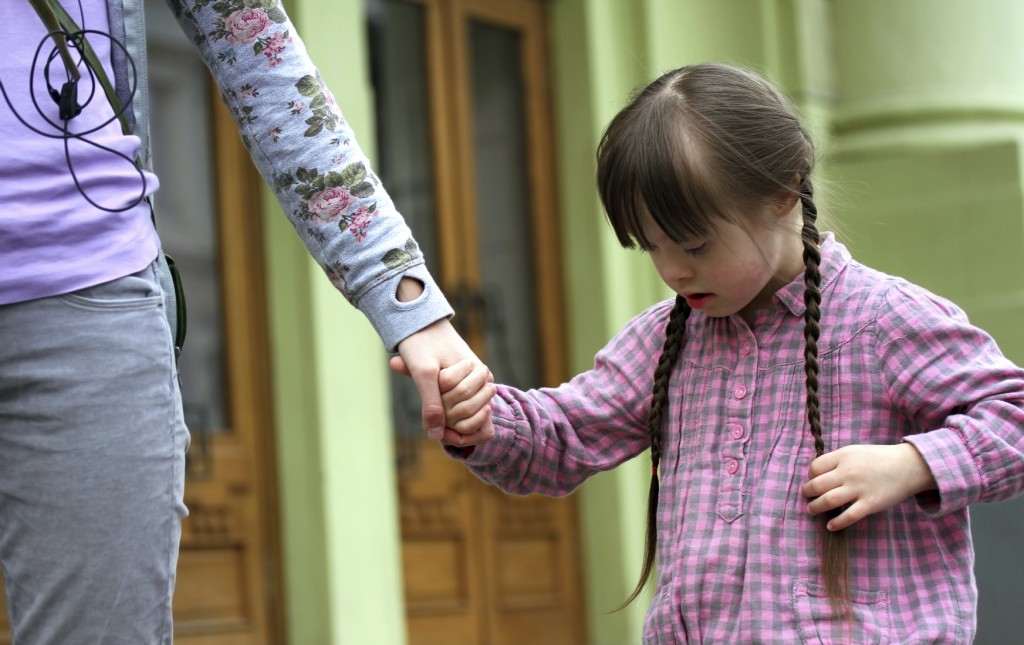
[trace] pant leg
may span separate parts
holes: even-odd
[[[182,413],[169,330],[162,308],[163,296],[153,269],[64,296],[0,306],[0,553],[14,642],[19,645],[129,644],[172,643],[171,603],[182,517],[187,513],[183,504],[184,456],[188,441]]]

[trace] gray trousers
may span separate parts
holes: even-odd
[[[140,273],[67,295],[0,306],[0,554],[14,643],[27,645],[122,644],[163,644],[172,642],[171,605],[182,519],[187,513],[183,503],[184,457],[189,438],[184,424],[169,330],[162,308],[164,299],[152,266]]]

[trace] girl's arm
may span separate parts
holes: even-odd
[[[933,495],[920,498],[934,500],[929,511],[942,515],[976,502],[993,502],[1012,498],[1024,491],[1024,370],[1010,362],[987,333],[969,323],[965,314],[949,302],[910,287],[899,286],[891,290],[878,320],[878,354],[894,405],[925,432],[905,437],[927,464],[938,491],[937,501]]]
[[[644,451],[650,444],[646,420],[650,404],[654,368],[661,351],[666,323],[672,302],[668,300],[635,317],[596,357],[594,367],[559,387],[523,391],[500,385],[490,403],[494,440],[466,451],[450,446],[448,452],[462,459],[477,476],[507,492],[519,494],[538,493],[553,496],[567,495],[594,473],[610,469]],[[471,415],[481,404],[474,397],[491,386],[482,370],[460,365],[442,375],[442,390],[449,421],[465,418],[469,421],[463,431],[468,431],[481,421]],[[471,402],[462,413],[458,408],[465,400]]]
[[[1024,372],[1003,356],[989,335],[968,323],[965,314],[952,304],[913,286],[897,285],[886,293],[876,324],[876,348],[891,404],[897,412],[923,432],[906,436],[903,443],[892,445],[849,445],[813,460],[802,494],[809,498],[808,511],[815,515],[836,509],[843,510],[827,524],[831,530],[840,530],[873,513],[884,511],[915,495],[927,512],[942,515],[977,501],[998,501],[1017,495],[1024,489]]]

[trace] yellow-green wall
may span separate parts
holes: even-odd
[[[396,488],[389,408],[386,353],[368,322],[341,297],[310,258],[269,194],[265,217],[275,416],[277,438],[288,640],[295,645],[403,645],[405,636]],[[372,97],[367,76],[364,9],[362,0],[297,0],[287,3],[290,16],[367,153],[373,155]]]

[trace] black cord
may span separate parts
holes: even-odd
[[[106,32],[84,28],[73,33],[60,30],[47,33],[37,46],[29,73],[29,93],[32,104],[37,113],[55,132],[44,131],[27,122],[14,106],[1,79],[0,93],[12,113],[21,124],[32,132],[44,137],[63,140],[65,161],[77,190],[88,203],[99,210],[112,213],[124,212],[138,206],[146,197],[147,182],[144,170],[131,158],[119,151],[90,140],[86,137],[105,128],[122,117],[135,96],[138,78],[136,66],[125,45]],[[90,129],[74,132],[69,129],[69,122],[74,115],[62,119],[60,123],[52,121],[38,103],[35,92],[35,75],[43,50],[47,43],[61,36],[79,55],[78,66],[84,66],[91,84],[89,95],[83,103],[76,104],[77,112],[89,105],[96,96],[99,83],[96,74],[82,52],[85,38],[90,34],[106,38],[123,52],[131,68],[131,81],[129,100],[109,119]],[[138,196],[123,207],[113,208],[104,206],[91,199],[81,184],[74,169],[69,144],[71,139],[83,142],[124,160],[131,165],[139,177],[141,186]],[[54,44],[47,57],[43,72],[49,94],[59,94],[50,83],[50,66],[61,53]],[[79,0],[80,14],[84,23],[84,10]],[[71,75],[68,71],[68,82],[71,82]]]

